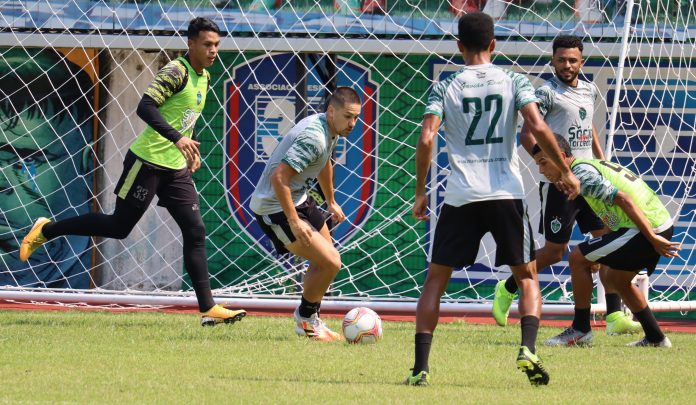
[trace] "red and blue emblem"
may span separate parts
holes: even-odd
[[[234,68],[233,75],[224,85],[227,114],[225,125],[224,166],[226,195],[231,214],[241,229],[270,252],[274,251],[272,245],[254,219],[254,214],[249,208],[250,199],[269,157],[281,139],[294,125],[296,114],[296,87],[302,72],[298,72],[298,56],[290,53],[260,56]],[[346,242],[365,222],[369,216],[375,194],[377,175],[377,85],[370,80],[368,69],[352,61],[338,57],[336,61],[336,86],[351,86],[359,93],[363,102],[361,117],[352,132],[345,138],[340,138],[334,154],[334,184],[336,200],[346,215],[346,221],[333,229],[333,238],[340,243]],[[322,105],[326,90],[321,80],[322,76],[319,65],[308,64],[305,78],[308,104],[308,114],[323,112]]]

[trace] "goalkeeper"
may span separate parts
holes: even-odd
[[[117,197],[115,210],[111,215],[92,213],[53,222],[46,218],[39,217],[20,245],[20,260],[26,261],[35,250],[46,242],[63,235],[95,236],[120,239],[127,237],[145,212],[155,195],[159,196],[158,205],[165,207],[177,223],[182,233],[184,265],[191,279],[202,315],[200,324],[232,323],[247,315],[243,310],[232,311],[215,304],[211,291],[205,245],[205,228],[200,212],[199,198],[191,174],[200,167],[199,143],[192,139],[195,124],[203,109],[210,81],[209,73],[205,68],[211,66],[217,56],[220,41],[219,28],[210,19],[194,18],[188,26],[188,53],[172,61],[160,70],[145,92],[138,106],[137,113],[148,125],[130,147],[124,161],[124,169],[115,189]]]
[[[589,316],[581,316],[590,311],[593,283],[591,270],[595,262],[609,267],[604,281],[616,290],[640,323],[645,333],[645,338],[628,345],[635,346],[671,347],[671,342],[662,332],[644,297],[632,281],[637,272],[646,269],[649,275],[653,273],[660,256],[676,257],[681,246],[676,242],[670,242],[673,232],[672,218],[653,190],[640,178],[625,168],[615,163],[601,160],[574,158],[569,144],[561,135],[556,135],[557,142],[573,172],[581,182],[581,193],[589,206],[604,222],[611,232],[577,245],[570,254],[569,259],[572,286],[575,303],[575,317],[572,325],[555,338],[564,339],[566,335],[575,335],[576,329],[591,331]],[[545,152],[535,146],[533,156],[541,174],[554,183],[560,179],[560,172],[549,160]],[[568,346],[575,342],[570,340]]]

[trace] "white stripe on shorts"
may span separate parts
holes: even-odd
[[[265,224],[269,226],[276,236],[285,246],[291,243],[291,241],[284,231],[280,225],[274,224],[271,221],[270,217],[267,215],[263,215],[262,218]]]
[[[524,263],[529,263],[531,260],[530,250],[530,246],[533,242],[532,241],[533,236],[530,234],[531,226],[526,203],[523,199],[522,201],[523,209],[523,226],[524,230],[523,247],[523,257]]]
[[[604,246],[588,253],[585,257],[588,260],[593,262],[598,260],[609,255],[624,246],[629,241],[634,237],[640,233],[640,230],[636,228],[629,228],[623,235]],[[586,243],[591,247],[592,243],[592,239]]]

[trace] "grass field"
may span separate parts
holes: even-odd
[[[291,318],[249,317],[237,324],[203,328],[195,315],[151,313],[116,313],[85,311],[0,311],[0,403],[16,404],[69,403],[125,404],[138,403],[252,403],[269,404],[292,403],[516,403],[520,404],[599,403],[692,403],[696,389],[692,368],[696,361],[696,335],[671,333],[674,349],[630,348],[622,346],[636,337],[608,337],[600,330],[596,331],[594,348],[542,348],[538,350],[551,374],[550,386],[534,388],[515,367],[520,328],[473,325],[460,322],[441,325],[437,331],[431,356],[432,385],[428,387],[409,387],[400,385],[412,363],[414,323],[385,322],[383,341],[373,346],[353,346],[340,342],[327,344],[308,341],[294,336]],[[540,340],[561,331],[553,328],[541,328]],[[329,325],[339,329],[339,320],[328,319]]]

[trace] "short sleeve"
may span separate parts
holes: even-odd
[[[598,170],[588,163],[581,163],[576,165],[572,169],[572,171],[578,179],[580,183],[580,191],[581,195],[596,199],[610,206],[613,205],[618,190],[619,189],[601,175]]]
[[[538,101],[535,95],[534,89],[531,83],[527,77],[521,74],[513,73],[511,77],[512,77],[515,99],[515,108],[518,110],[525,106],[527,104]]]
[[[535,95],[538,100],[538,106],[541,116],[544,118],[553,107],[554,103],[554,99],[553,92],[548,86],[541,86],[535,90]]]
[[[186,68],[181,62],[174,60],[165,65],[157,74],[144,93],[154,100],[158,107],[162,105],[170,97],[178,92],[185,84],[186,72]]]
[[[438,116],[441,120],[443,119],[444,105],[444,96],[446,85],[444,81],[442,81],[435,84],[430,92],[424,115],[430,114]]]
[[[282,161],[299,173],[303,172],[310,164],[320,158],[324,147],[321,141],[323,135],[311,130],[306,129],[298,135],[290,147],[287,151],[285,156]]]

